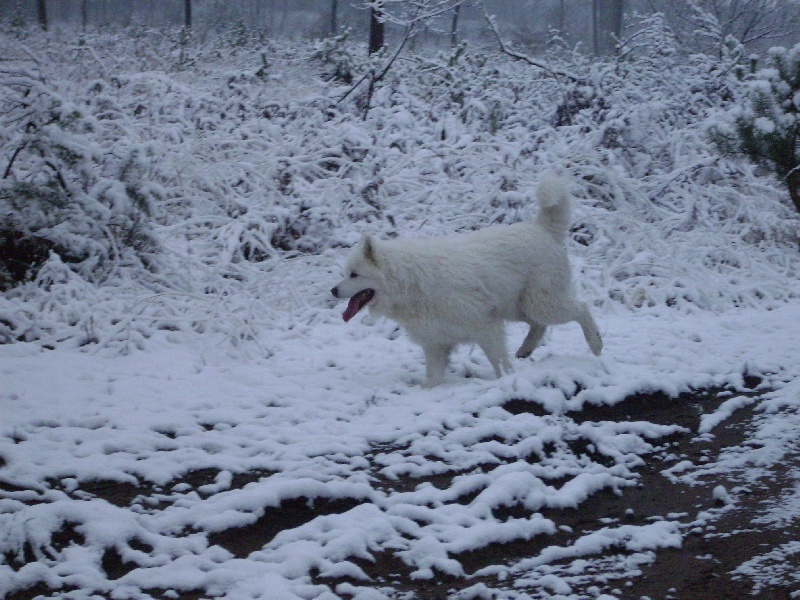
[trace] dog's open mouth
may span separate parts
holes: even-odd
[[[358,292],[350,298],[348,305],[343,314],[344,321],[347,322],[351,319],[365,306],[374,298],[375,290],[367,288]]]

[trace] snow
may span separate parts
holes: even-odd
[[[713,489],[712,493],[713,499],[720,504],[725,505],[733,504],[734,500],[724,486],[718,485]]]
[[[775,132],[776,128],[776,124],[773,120],[766,117],[759,117],[755,119],[754,124],[755,128],[763,135],[769,135]]]
[[[660,393],[679,410],[680,394],[727,387],[733,394],[701,418],[696,440],[710,439],[746,406],[756,413],[746,441],[711,461],[679,461],[662,474],[687,486],[713,481],[712,497],[729,505],[737,486],[761,479],[796,449],[800,414],[800,263],[796,250],[797,221],[778,183],[743,164],[718,156],[699,132],[719,115],[705,98],[690,105],[702,115],[683,114],[693,92],[668,96],[687,75],[678,69],[663,73],[663,86],[587,66],[587,82],[608,78],[607,86],[585,85],[576,91],[590,104],[557,129],[549,120],[561,95],[555,83],[497,59],[466,64],[467,77],[445,87],[418,84],[437,70],[437,57],[381,88],[367,119],[351,105],[330,107],[343,88],[308,75],[310,61],[292,48],[274,49],[280,69],[265,80],[251,76],[259,55],[222,49],[198,55],[201,73],[177,72],[166,62],[140,69],[112,51],[116,42],[100,36],[92,42],[107,58],[115,80],[53,77],[52,97],[74,96],[90,105],[95,137],[64,140],[86,143],[92,181],[81,197],[92,210],[77,211],[59,234],[63,243],[113,245],[125,236],[96,235],[89,225],[142,217],[118,177],[128,163],[156,217],[148,225],[166,255],[151,273],[143,252],[123,249],[101,269],[89,260],[75,267],[53,253],[34,279],[0,297],[0,340],[0,376],[0,597],[44,584],[63,598],[146,598],[155,589],[169,597],[199,590],[208,597],[281,599],[402,598],[403,592],[373,577],[371,567],[388,557],[414,581],[460,580],[459,598],[587,598],[606,598],[619,580],[638,576],[662,549],[680,547],[689,527],[712,523],[719,511],[668,514],[649,522],[608,522],[586,531],[560,524],[558,510],[581,509],[606,492],[618,496],[641,483],[640,468],[675,435],[688,431],[679,423],[584,418],[590,409],[612,408],[632,395]],[[346,325],[329,293],[350,246],[366,230],[382,236],[436,234],[531,217],[530,189],[551,168],[570,172],[576,183],[576,225],[569,246],[584,298],[593,304],[606,346],[600,358],[590,355],[577,325],[554,327],[531,360],[517,361],[514,372],[497,379],[479,349],[463,346],[455,354],[444,385],[425,390],[422,353],[393,323],[359,316]],[[755,582],[797,583],[796,571],[784,567],[800,550],[789,542],[741,565],[736,573]],[[521,541],[541,542],[541,549],[527,556],[502,556],[472,571],[466,556]],[[763,516],[766,527],[800,511],[796,487]],[[492,106],[502,108],[497,135],[486,133]],[[228,533],[256,537],[251,548],[223,540]],[[483,91],[474,81],[495,81],[501,71],[504,85]],[[112,574],[108,556],[117,553],[123,568]],[[288,505],[304,518],[282,523]],[[460,85],[473,95],[462,107],[457,101]],[[523,326],[507,327],[514,342],[525,335]],[[752,376],[762,379],[757,394],[745,384]],[[39,163],[20,163],[20,178]],[[15,132],[4,120],[4,143]],[[531,410],[510,410],[520,400]]]
[[[721,423],[726,419],[731,416],[736,409],[751,405],[755,400],[744,396],[738,396],[725,401],[718,408],[714,413],[701,415],[701,422],[697,432],[702,433],[708,433]]]
[[[561,395],[561,407],[548,416],[513,415],[500,408],[509,399],[534,393],[568,366],[575,371],[594,361],[582,349],[579,330],[559,330],[537,360],[518,364],[516,372],[494,382],[488,364],[476,364],[477,377],[461,380],[455,373],[444,387],[428,391],[403,379],[422,380],[420,353],[404,336],[390,341],[390,323],[342,325],[338,307],[321,311],[317,325],[275,342],[271,358],[241,360],[203,342],[151,341],[148,351],[119,357],[23,344],[1,347],[4,415],[0,452],[3,482],[28,491],[6,491],[0,507],[3,551],[19,557],[26,546],[52,559],[16,571],[0,564],[6,593],[37,580],[66,584],[79,580],[86,590],[208,587],[236,599],[263,585],[265,568],[281,589],[297,597],[309,570],[367,580],[349,557],[371,558],[390,548],[423,579],[438,573],[464,575],[456,555],[494,543],[555,534],[556,523],[535,514],[546,507],[578,507],[598,491],[636,484],[635,467],[673,427],[643,422],[576,422],[564,412],[579,408],[587,395],[610,405],[643,386],[677,392],[701,386],[739,385],[744,370],[758,368],[774,391],[769,398],[797,409],[797,395],[782,392],[787,377],[796,377],[800,308],[789,305],[769,312],[750,309],[713,316],[684,317],[667,324],[654,317],[605,314],[603,320],[608,349],[602,369],[585,369],[581,392]],[[486,568],[479,575],[507,572],[524,582],[548,565],[601,555],[609,548],[623,548],[634,556],[682,543],[679,522],[666,520],[650,524],[613,526],[585,535],[568,546],[553,545],[511,567]],[[265,509],[294,498],[351,499],[358,504],[341,514],[321,515],[306,524],[281,532],[261,550],[236,560],[208,542],[208,534],[254,523]],[[92,548],[116,547],[138,567],[114,583],[104,578],[95,553],[53,548],[52,535],[70,522]],[[70,492],[78,484],[94,480],[159,485],[153,507],[145,494],[128,509]],[[759,469],[782,459],[784,411],[763,414],[761,455],[750,469]],[[609,466],[563,451],[531,464],[522,458],[546,446],[578,438],[590,440],[600,453],[613,459]],[[444,470],[464,472],[446,489],[428,485],[398,492],[377,482],[434,476]],[[217,469],[214,483],[190,492],[177,483],[189,470]],[[498,521],[492,510],[519,503],[534,516]],[[232,476],[250,471],[272,473],[242,487],[231,487]],[[676,357],[686,345],[684,329],[692,329],[702,341],[692,341],[692,361]],[[569,577],[554,573],[545,588],[563,593]],[[714,498],[728,497],[722,485],[714,490]],[[733,398],[723,402],[723,413],[739,401]],[[153,549],[134,550],[134,539]],[[308,267],[305,277],[324,276]],[[457,501],[476,492],[466,505]],[[33,493],[38,503],[23,504]],[[690,463],[679,474],[694,472]],[[463,352],[456,361],[472,360]]]

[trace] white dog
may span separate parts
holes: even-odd
[[[603,343],[596,324],[586,304],[577,299],[564,243],[570,221],[570,199],[567,181],[555,176],[548,176],[541,182],[538,193],[540,209],[535,222],[493,226],[482,230],[442,238],[378,241],[366,234],[347,262],[344,279],[331,290],[334,297],[351,299],[342,317],[347,322],[367,305],[374,314],[390,317],[404,327],[411,339],[420,344],[425,352],[428,388],[443,381],[451,351],[460,343],[476,343],[483,350],[498,377],[511,368],[505,341],[504,320],[523,321],[531,327],[515,356],[527,358],[539,343],[548,325],[577,321],[592,352],[599,356]]]

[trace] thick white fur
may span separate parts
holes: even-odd
[[[555,176],[548,176],[541,182],[538,193],[540,209],[535,222],[491,227],[478,231],[439,238],[380,241],[365,235],[347,262],[344,280],[331,291],[337,298],[348,298],[369,287],[376,293],[368,305],[372,313],[389,317],[404,327],[411,339],[422,346],[426,358],[427,386],[435,386],[443,381],[451,351],[460,343],[477,343],[483,350],[498,376],[511,369],[506,346],[504,320],[527,322],[531,327],[516,355],[519,359],[529,356],[540,341],[548,325],[577,321],[592,352],[598,356],[602,348],[601,336],[586,304],[577,299],[564,243],[570,221],[570,200],[567,181]]]

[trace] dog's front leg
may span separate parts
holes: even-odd
[[[452,351],[452,346],[432,344],[423,346],[426,360],[426,369],[427,379],[423,387],[435,387],[443,382],[451,351]]]

